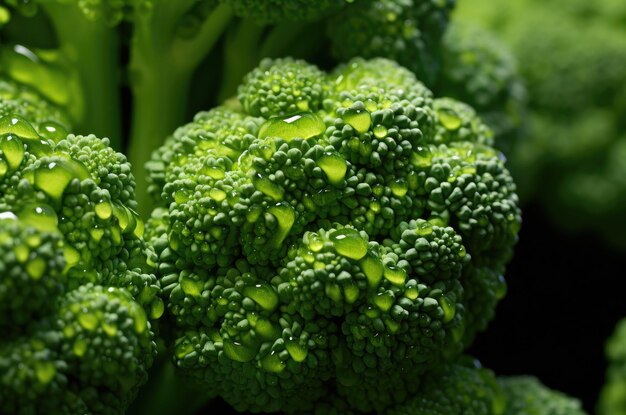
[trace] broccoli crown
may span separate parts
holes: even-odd
[[[582,408],[580,401],[574,398],[567,396],[560,392],[551,390],[542,385],[540,381],[533,377],[524,376],[522,377],[504,377],[498,378],[498,382],[505,397],[506,403],[506,410],[503,415],[586,415],[586,413]]]
[[[124,412],[140,384],[144,382],[155,352],[151,322],[163,313],[163,304],[159,297],[160,285],[153,273],[155,254],[141,238],[143,225],[134,210],[134,181],[125,157],[109,148],[107,139],[100,140],[94,136],[67,135],[60,129],[52,133],[40,122],[38,131],[20,115],[8,115],[0,118],[0,262],[0,325],[3,335],[0,345],[0,412],[22,414],[42,413],[61,414],[82,414],[87,413],[120,414]],[[24,106],[18,108],[18,113],[46,119],[40,107],[32,106],[27,95]],[[15,104],[10,100],[0,105],[3,109]]]
[[[239,91],[240,104],[200,113],[191,124],[181,127],[154,156],[149,164],[152,180],[150,188],[161,204],[147,225],[158,256],[158,271],[175,329],[174,362],[179,369],[242,411],[308,411],[331,390],[352,408],[381,411],[415,393],[420,378],[443,359],[460,352],[486,323],[506,289],[501,275],[517,237],[521,219],[514,184],[499,153],[488,146],[492,135],[469,107],[449,99],[439,100],[407,70],[388,60],[354,60],[327,76],[305,62],[286,59],[264,62],[247,76]]]
[[[388,412],[388,415],[450,415],[454,414],[473,415],[502,415],[506,404],[494,375],[491,371],[480,367],[477,362],[468,361],[464,358],[456,362],[443,365],[439,371],[429,375],[417,396],[409,399],[407,403],[399,406]]]
[[[626,414],[626,320],[622,320],[617,326],[614,333],[607,342],[606,347],[606,354],[608,362],[608,367],[606,377],[606,382],[601,393],[598,405],[597,411],[599,415],[622,415]]]
[[[332,52],[339,61],[345,61],[360,56],[364,58],[385,57],[393,60],[410,69],[417,74],[419,78],[429,83],[435,79],[440,66],[440,61],[437,51],[448,22],[449,15],[454,6],[455,0],[384,0],[380,1],[370,0],[361,0],[337,13],[329,21],[327,31],[332,43]]]
[[[455,98],[468,103],[474,107],[481,117],[494,131],[499,148],[509,150],[514,143],[522,122],[526,98],[526,91],[517,69],[517,62],[508,48],[492,33],[475,25],[454,19],[444,35],[442,49],[442,69],[434,88],[438,94]]]

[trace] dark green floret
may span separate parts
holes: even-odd
[[[87,413],[122,414],[133,400],[139,386],[144,383],[156,352],[152,324],[164,311],[159,282],[154,275],[155,253],[142,239],[143,223],[135,212],[134,180],[125,157],[109,148],[109,140],[88,136],[69,135],[60,127],[55,131],[43,130],[36,113],[34,126],[18,114],[0,117],[0,272],[0,325],[4,333],[0,345],[0,412],[20,414],[44,413],[59,414],[82,414]],[[30,116],[35,96],[19,96],[9,103],[20,105],[18,113]],[[51,110],[51,117],[60,112]]]
[[[543,385],[535,377],[502,377],[497,380],[507,401],[506,410],[503,415],[586,415],[582,408],[580,401],[574,398],[569,397],[560,392],[551,390]]]
[[[356,60],[340,67],[329,76],[306,62],[291,60],[264,61],[239,87],[239,104],[232,103],[198,115],[193,122],[179,129],[151,158],[151,191],[160,206],[148,223],[151,240],[159,256],[158,272],[174,327],[174,361],[179,373],[196,380],[207,396],[219,395],[240,411],[312,411],[318,401],[362,411],[384,411],[418,392],[420,377],[428,377],[441,361],[461,352],[493,315],[493,309],[506,290],[501,276],[521,223],[515,188],[499,152],[488,146],[492,135],[469,106],[450,99],[439,100],[407,70],[386,59]]]

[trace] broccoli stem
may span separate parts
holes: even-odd
[[[227,36],[225,41],[223,61],[222,79],[218,96],[218,102],[222,102],[232,97],[237,92],[237,88],[246,74],[257,65],[260,58],[259,51],[260,41],[264,28],[264,26],[245,19],[240,21],[236,28],[230,31]]]
[[[282,23],[271,28],[265,37],[261,40],[263,33],[267,28],[251,21],[242,20],[237,27],[228,35],[224,49],[223,74],[218,100],[222,103],[236,94],[237,89],[245,75],[257,65],[261,59],[268,57],[273,58],[288,56],[306,58],[315,53],[323,42],[323,36],[314,36],[315,40],[309,40],[310,36],[304,37],[305,41],[301,35],[316,25],[306,25],[302,22],[294,22]]]
[[[176,374],[174,366],[169,359],[159,359],[150,370],[148,383],[142,387],[142,392],[128,410],[128,413],[149,414],[175,415],[194,414],[212,398],[207,392],[197,388],[186,379],[182,378]]]
[[[321,49],[325,40],[323,35],[324,31],[324,25],[317,22],[307,24],[302,22],[287,22],[275,26],[265,39],[260,49],[260,56],[263,57],[277,58],[283,56],[290,56],[296,58],[307,59],[314,55]],[[317,36],[303,35],[307,33],[318,33],[321,34]]]
[[[147,179],[144,165],[150,158],[152,152],[161,145],[166,137],[185,121],[190,80],[195,70],[202,60],[212,49],[221,36],[233,16],[230,7],[222,4],[216,7],[191,38],[178,36],[178,29],[185,15],[195,3],[190,0],[162,0],[155,4],[149,13],[137,17],[131,45],[130,70],[130,79],[133,98],[133,115],[128,153],[137,183],[137,197],[140,215],[147,216],[152,208],[147,192]]]
[[[89,21],[77,6],[46,3],[45,10],[54,26],[61,51],[69,60],[81,86],[82,100],[80,105],[69,103],[75,108],[69,108],[70,112],[78,118],[73,132],[84,134],[92,133],[102,137],[109,137],[113,148],[121,151],[121,132],[119,82],[119,41],[116,30],[103,21]]]

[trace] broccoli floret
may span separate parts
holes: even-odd
[[[598,233],[617,247],[624,247],[623,210],[626,192],[625,168],[619,156],[623,153],[625,132],[623,120],[626,109],[626,32],[623,25],[615,24],[623,15],[623,6],[612,0],[590,2],[553,0],[544,3],[536,0],[514,0],[486,8],[481,1],[463,1],[456,17],[474,19],[494,29],[511,48],[519,63],[519,69],[528,87],[529,119],[524,138],[511,155],[511,168],[518,181],[521,193],[527,199],[536,198],[554,222],[569,230],[588,230]]]
[[[617,324],[614,332],[606,344],[606,355],[608,362],[608,367],[606,377],[606,382],[602,390],[598,404],[597,411],[599,415],[621,415],[626,414],[626,322],[622,321]]]
[[[533,377],[523,376],[525,377],[504,377],[498,378],[498,382],[503,392],[506,402],[506,410],[503,415],[586,415],[579,401],[560,392],[551,390],[542,385],[540,381]]]
[[[258,64],[261,58],[291,55],[301,56],[316,52],[324,38],[308,36],[308,32],[318,30],[326,17],[347,4],[347,0],[306,0],[290,1],[210,0],[188,1],[150,0],[151,6],[148,10],[139,10],[132,18],[134,25],[130,65],[133,75],[134,114],[131,131],[129,158],[134,166],[144,166],[153,150],[157,149],[168,135],[185,120],[187,101],[193,73],[206,58],[220,80],[216,93],[218,102],[235,95],[244,75]],[[144,194],[146,175],[138,168],[135,173],[140,185],[138,198],[147,209],[151,205]],[[250,88],[281,88],[281,85],[273,85],[268,76],[266,85],[250,82]],[[242,103],[253,114],[266,110],[261,107],[251,109],[259,104],[250,101]],[[295,96],[292,102],[282,102],[279,96],[273,105],[305,105]],[[308,88],[293,81],[287,88]],[[311,45],[300,42],[303,38],[313,41]],[[214,56],[223,50],[223,57]],[[291,81],[284,81],[285,88]]]
[[[163,312],[159,283],[154,274],[154,251],[142,240],[143,224],[135,212],[134,181],[125,157],[108,147],[108,140],[95,137],[38,133],[27,120],[18,115],[0,117],[0,283],[0,323],[3,331],[0,352],[0,412],[22,414],[40,413],[77,414],[90,413],[123,414],[140,386],[144,382],[156,351],[152,324]],[[19,113],[32,116],[32,96],[26,95]],[[57,110],[52,110],[50,117],[61,113]]]
[[[442,66],[440,75],[433,88],[437,94],[449,96],[468,103],[474,107],[486,124],[494,130],[498,148],[508,151],[516,144],[523,118],[526,101],[526,91],[517,69],[517,62],[505,44],[499,40],[495,34],[477,26],[454,19],[444,35],[442,49]]]
[[[428,83],[434,81],[440,68],[440,64],[437,52],[440,41],[448,23],[449,15],[454,5],[454,0],[428,0],[424,1],[408,0],[362,0],[348,7],[343,11],[335,15],[328,24],[328,34],[332,41],[332,52],[342,62],[358,56],[365,58],[384,57],[394,60],[415,72],[419,78]]]
[[[388,415],[449,415],[453,414],[474,415],[502,415],[505,402],[494,375],[491,371],[481,368],[479,364],[468,359],[460,359],[459,362],[445,364],[437,371],[428,375],[418,393],[406,403],[389,411]]]
[[[152,194],[159,200],[148,231],[159,256],[158,268],[169,311],[175,326],[174,361],[180,372],[200,382],[207,397],[217,394],[241,411],[309,411],[332,392],[331,406],[382,411],[416,393],[420,376],[433,370],[443,358],[461,352],[477,331],[484,328],[505,288],[501,277],[521,222],[515,187],[498,152],[488,146],[492,135],[469,106],[448,99],[438,100],[413,74],[391,61],[357,59],[326,76],[305,61],[268,60],[250,74],[239,89],[239,102],[199,114],[191,124],[180,128],[154,155],[150,165]]]

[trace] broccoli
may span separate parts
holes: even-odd
[[[511,154],[512,170],[524,199],[539,201],[551,219],[565,229],[594,231],[618,248],[624,248],[623,206],[626,202],[626,169],[623,160],[626,149],[626,131],[623,120],[626,113],[626,33],[619,21],[625,16],[623,2],[608,0],[590,2],[558,0],[543,2],[535,0],[504,1],[498,6],[481,7],[481,1],[464,1],[458,11],[459,18],[474,19],[498,31],[517,57],[521,73],[527,83],[529,102],[529,120],[525,139],[520,140],[520,146]]]
[[[367,0],[350,6],[336,16],[328,26],[328,32],[332,42],[334,55],[342,61],[357,57],[381,57],[393,59],[410,69],[438,95],[451,97],[466,102],[472,106],[495,132],[498,147],[508,151],[514,146],[522,123],[526,98],[525,89],[518,73],[515,60],[506,47],[489,31],[455,19],[448,23],[455,1],[437,1],[395,0],[373,1]]]
[[[411,72],[388,60],[354,60],[336,69],[330,76],[303,60],[266,60],[247,75],[238,92],[238,101],[197,115],[192,123],[178,129],[154,155],[149,164],[151,193],[160,205],[147,225],[158,256],[158,273],[174,328],[173,359],[180,372],[204,385],[205,395],[218,394],[240,411],[306,411],[331,391],[358,411],[382,411],[416,393],[420,375],[432,371],[443,360],[464,350],[478,331],[484,329],[506,287],[502,276],[521,222],[514,185],[498,151],[490,147],[494,136],[467,105],[448,99],[437,99]]]
[[[121,149],[121,126],[119,110],[119,91],[116,86],[119,82],[119,36],[112,26],[122,19],[123,1],[6,0],[6,4],[16,9],[17,13],[12,13],[4,31],[1,60],[3,73],[36,89],[67,112],[77,132],[91,133],[110,137],[114,148]]]
[[[0,288],[0,327],[4,333],[0,345],[0,412],[20,414],[46,413],[55,414],[122,414],[146,378],[156,352],[154,322],[164,311],[159,282],[154,275],[155,253],[142,238],[143,223],[135,211],[134,180],[125,157],[110,148],[108,139],[68,134],[61,122],[66,123],[66,115],[26,87],[10,81],[2,81],[3,98],[0,107]]]
[[[504,415],[587,415],[582,409],[581,404],[578,400],[567,396],[560,392],[554,391],[547,388],[543,385],[534,377],[522,376],[520,377],[503,377],[498,379],[498,382],[501,387],[507,403]]]
[[[606,354],[608,362],[608,367],[606,377],[606,382],[602,390],[598,404],[597,411],[598,415],[621,415],[626,414],[626,320],[622,320],[617,325],[613,334],[606,344]]]

